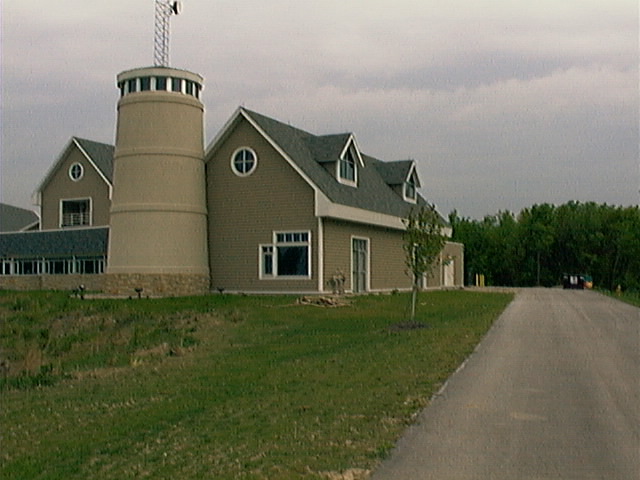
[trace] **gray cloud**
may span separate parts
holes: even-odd
[[[239,104],[317,133],[354,131],[364,151],[383,159],[415,158],[418,162],[425,195],[446,213],[455,207],[462,215],[479,216],[505,209],[518,210],[533,203],[587,200],[625,205],[638,203],[638,5],[626,0],[511,2],[491,0],[480,2],[448,2],[400,0],[328,0],[321,2],[233,0],[224,1],[186,0],[185,14],[172,20],[172,65],[204,74],[207,135],[210,140]],[[2,201],[28,206],[30,194],[72,134],[112,143],[117,95],[114,76],[121,70],[152,63],[153,2],[114,1],[101,3],[72,0],[62,9],[44,9],[38,0],[8,0],[3,3],[2,80]]]

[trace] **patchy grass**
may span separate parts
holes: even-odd
[[[352,297],[346,306],[331,308],[296,304],[293,297],[250,297],[219,295],[196,298],[80,301],[55,293],[0,293],[0,344],[2,358],[9,361],[9,371],[5,370],[0,415],[2,439],[0,474],[1,478],[66,479],[178,478],[255,479],[319,479],[362,478],[389,452],[399,435],[462,360],[468,355],[512,297],[506,294],[455,291],[421,293],[416,320],[427,328],[400,329],[410,297],[406,295]]]
[[[606,290],[601,290],[601,292],[616,299],[638,307],[640,307],[640,293],[637,291],[630,291],[618,292]]]

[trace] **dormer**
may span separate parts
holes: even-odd
[[[306,139],[314,155],[315,160],[323,166],[339,183],[353,187],[358,187],[359,173],[360,169],[364,167],[364,162],[362,156],[352,133],[344,133],[316,137],[312,135]]]
[[[418,199],[418,189],[421,185],[417,173],[415,161],[411,160],[402,160],[404,161],[386,162],[378,162],[374,165],[387,185],[406,202],[416,204]]]

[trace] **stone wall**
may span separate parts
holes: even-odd
[[[208,275],[180,274],[107,274],[103,291],[109,295],[118,295],[135,296],[138,294],[136,289],[142,289],[141,296],[177,296],[200,295],[209,293],[210,289],[210,280]]]
[[[86,291],[104,291],[105,275],[101,274],[89,275],[77,275],[30,275],[0,276],[0,289],[9,290],[67,290],[71,291],[77,289],[79,285],[84,285]]]

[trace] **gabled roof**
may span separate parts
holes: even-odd
[[[34,256],[41,257],[54,257],[67,258],[73,256],[92,256],[107,255],[109,227],[99,227],[97,228],[83,228],[63,230],[53,230],[0,234],[0,256],[15,258],[26,258]]]
[[[113,158],[115,146],[75,137],[72,137],[68,143],[34,192],[34,203],[40,204],[40,194],[60,165],[69,154],[72,148],[78,148],[88,161],[95,169],[99,175],[111,189],[112,185],[113,177]]]
[[[248,120],[292,165],[313,188],[323,194],[331,203],[398,218],[404,218],[414,205],[407,202],[391,188],[379,170],[378,165],[385,162],[366,155],[361,155],[362,163],[358,171],[358,184],[357,188],[340,183],[322,164],[337,160],[350,141],[356,142],[352,133],[346,133],[334,135],[318,136],[241,107],[225,126],[207,150],[208,160],[241,117]],[[419,197],[418,204],[426,204],[423,198]],[[390,173],[396,167],[391,166]]]
[[[108,181],[111,185],[113,178],[113,159],[115,147],[112,145],[101,143],[76,137],[73,138],[97,168]]]
[[[2,203],[0,203],[0,232],[18,232],[26,230],[37,225],[39,221],[38,215],[33,211],[18,207]]]

